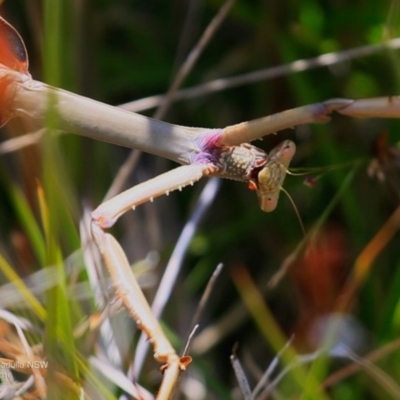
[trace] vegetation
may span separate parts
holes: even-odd
[[[273,361],[281,360],[255,398],[352,399],[400,399],[399,332],[400,328],[399,187],[399,121],[382,119],[358,120],[336,115],[328,125],[296,127],[256,143],[267,151],[286,138],[294,139],[298,150],[284,188],[293,199],[305,227],[305,236],[289,198],[282,193],[278,209],[269,215],[260,211],[255,194],[239,182],[221,181],[216,198],[209,201],[188,248],[178,254],[184,258],[161,320],[175,347],[181,354],[193,325],[193,318],[210,277],[220,262],[224,263],[198,321],[200,326],[191,343],[192,364],[182,376],[177,399],[244,399],[230,362],[233,346],[250,388],[254,388]],[[19,397],[40,396],[40,381],[49,398],[118,398],[131,388],[125,378],[135,366],[140,333],[124,311],[112,304],[113,294],[107,275],[92,265],[100,263],[85,230],[87,212],[99,205],[131,150],[51,130],[53,122],[49,116],[49,130],[36,144],[7,153],[1,146],[0,167],[0,350],[1,360],[24,360],[32,350],[35,361],[49,361],[50,368],[33,368],[36,383]],[[1,15],[17,28],[27,45],[33,78],[114,105],[166,92],[183,62],[223,3],[219,1],[83,1],[49,0],[37,1],[7,0],[1,6]],[[253,1],[237,0],[184,81],[183,88],[279,66],[325,54],[380,44],[399,35],[400,1]],[[328,66],[281,73],[268,80],[260,76],[225,90],[210,90],[170,103],[161,119],[182,125],[220,127],[335,97],[359,98],[400,94],[399,51],[387,48],[365,57],[360,54]],[[153,299],[169,259],[179,236],[197,205],[206,180],[192,187],[156,200],[121,218],[113,232],[124,247],[148,298]],[[169,162],[143,153],[124,186],[132,186],[174,166]],[[161,376],[149,351],[137,382],[155,394]],[[2,141],[32,132],[38,128],[14,119],[1,130]],[[1,393],[11,394],[8,379],[25,382],[31,374],[20,369],[10,377],[7,365],[0,365]],[[25,323],[26,346],[14,326],[14,317]],[[140,102],[131,107],[150,116],[156,111]],[[273,383],[283,370],[282,380]]]

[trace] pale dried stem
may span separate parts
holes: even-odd
[[[323,390],[333,386],[339,382],[353,375],[361,370],[363,366],[355,363],[344,367],[336,371],[326,378],[322,386]],[[375,350],[364,356],[364,360],[371,362],[376,362],[384,357],[400,348],[400,339],[397,339],[380,348]]]
[[[270,380],[271,376],[277,367],[280,361],[280,358],[285,350],[290,346],[291,346],[294,336],[292,336],[285,344],[283,347],[273,359],[261,378],[253,390],[252,393],[253,398],[257,398],[258,395],[262,388],[267,385]]]
[[[176,92],[173,101],[195,98],[237,87],[274,79],[278,77],[329,66],[363,57],[366,57],[384,51],[391,50],[395,50],[400,48],[400,38],[396,38],[381,44],[364,46],[342,51],[323,54],[314,58],[298,60],[287,64],[263,69],[240,75],[228,78],[222,78],[188,88],[180,90]],[[127,110],[135,112],[147,110],[158,106],[163,102],[164,95],[156,95],[123,104],[119,106]]]
[[[177,91],[193,68],[195,64],[206,47],[215,34],[218,29],[227,16],[235,1],[236,0],[228,0],[223,5],[204,31],[202,35],[179,69],[173,82],[164,96],[162,101],[153,117],[157,119],[162,119],[165,115],[169,106],[172,102]]]
[[[22,136],[16,137],[5,141],[0,144],[0,156],[8,153],[17,151],[21,149],[38,143],[41,139],[45,133],[45,129],[38,129],[40,130],[30,133],[26,134]]]
[[[183,356],[187,356],[189,354],[192,340],[194,337],[199,327],[199,325],[194,325],[193,328],[188,336],[184,349],[182,353]]]
[[[109,359],[105,360],[98,357],[91,356],[89,358],[89,362],[91,366],[99,371],[106,378],[114,383],[125,392],[134,398],[140,400],[154,400],[154,396],[144,388],[140,386],[136,383],[135,384],[130,381],[123,372],[118,369],[116,369],[114,365],[110,364]]]
[[[243,368],[239,359],[236,353],[237,349],[237,345],[235,345],[232,351],[232,353],[230,357],[231,364],[233,369],[241,391],[244,399],[247,400],[253,400],[253,398],[249,383]]]
[[[35,384],[38,391],[40,397],[44,399],[46,398],[47,388],[46,383],[44,378],[40,372],[40,369],[36,368],[32,368],[32,374],[35,380]],[[18,324],[14,324],[15,327],[28,359],[34,360],[35,356],[28,342],[22,329]]]
[[[276,376],[264,389],[257,398],[259,400],[267,400],[272,392],[287,374],[292,370],[300,366],[314,362],[318,358],[324,355],[326,355],[332,358],[347,359],[353,361],[359,368],[364,370],[369,376],[372,379],[391,395],[391,398],[396,399],[400,399],[400,389],[397,383],[387,374],[382,370],[373,364],[367,359],[356,354],[349,348],[343,345],[332,349],[319,348],[314,353],[299,355]]]
[[[106,194],[103,200],[103,202],[108,200],[120,193],[124,187],[128,179],[132,172],[135,168],[138,163],[140,158],[141,152],[137,150],[132,150],[128,157],[119,169],[116,176],[113,181]]]
[[[212,292],[216,284],[218,278],[224,267],[225,266],[221,263],[217,265],[217,266],[208,282],[206,287],[200,300],[199,304],[193,317],[190,326],[193,327],[200,323],[199,322],[201,318],[206,306]]]
[[[248,313],[242,302],[236,302],[221,318],[212,324],[209,325],[197,335],[193,342],[192,347],[195,353],[199,354],[203,354],[213,348],[232,332],[236,328],[241,324],[248,319]]]
[[[0,318],[5,320],[12,324],[15,328],[25,353],[27,359],[32,361],[35,360],[35,356],[29,344],[23,331],[23,329],[32,328],[29,322],[27,323],[24,319],[17,317],[9,311],[5,310],[0,310]],[[47,390],[46,389],[46,384],[44,379],[39,368],[31,368],[31,370],[40,398],[45,399]]]

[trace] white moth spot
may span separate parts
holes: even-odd
[[[153,202],[154,200],[154,198],[152,197],[150,197],[150,202]]]
[[[136,210],[136,206],[134,206],[136,205],[132,206],[132,210],[135,211]]]
[[[165,194],[167,195],[165,196],[169,196],[170,192],[168,189]]]

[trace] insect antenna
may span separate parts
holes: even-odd
[[[295,176],[304,176],[309,175],[309,172],[308,171],[300,172],[293,172],[287,169],[286,172],[288,175]]]
[[[303,235],[306,236],[306,233],[304,225],[301,217],[297,207],[293,199],[288,192],[288,191],[281,187],[280,190],[282,190],[288,198],[294,210],[300,225]]]

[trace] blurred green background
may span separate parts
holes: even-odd
[[[238,341],[241,360],[253,387],[278,351],[271,326],[277,324],[288,339],[295,332],[294,347],[301,353],[316,350],[317,340],[309,337],[320,318],[338,310],[338,300],[354,282],[350,305],[340,310],[353,317],[364,333],[350,329],[360,347],[353,349],[363,355],[396,341],[400,327],[399,298],[400,286],[398,217],[391,220],[392,234],[384,226],[399,205],[399,122],[395,120],[358,120],[336,115],[328,125],[298,127],[255,143],[268,151],[285,138],[295,140],[298,150],[291,167],[294,173],[306,172],[313,187],[304,184],[305,176],[288,176],[284,186],[295,203],[308,235],[305,240],[293,206],[283,193],[277,210],[268,215],[259,210],[256,195],[239,182],[224,181],[189,249],[180,277],[163,317],[181,345],[190,326],[190,320],[212,272],[220,261],[225,264],[200,323],[199,332],[193,343],[193,366],[184,376],[180,398],[197,399],[241,398],[229,360],[233,345]],[[114,105],[166,92],[177,70],[223,2],[211,0],[132,1],[124,0],[38,1],[4,0],[0,12],[20,33],[26,44],[33,78]],[[0,251],[19,275],[26,277],[49,263],[56,263],[80,248],[78,230],[83,207],[96,208],[130,150],[64,134],[55,144],[34,146],[0,157]],[[400,35],[400,1],[250,1],[237,0],[182,86],[186,87],[334,52],[380,43]],[[334,65],[286,75],[174,102],[164,119],[175,124],[204,127],[220,127],[335,97],[359,98],[399,94],[399,51],[388,49],[366,57],[352,58]],[[204,181],[124,216],[113,231],[134,263],[155,249],[161,255],[153,276],[158,282],[175,242],[196,202]],[[370,379],[370,369],[339,380],[326,391],[333,399],[375,399],[400,398],[388,389],[391,381],[400,382],[400,364],[395,352],[373,361],[386,379]],[[30,222],[18,212],[15,191],[17,187],[41,232],[43,223],[37,198],[37,182],[44,184],[50,214],[57,220],[53,252],[48,235],[44,258],[27,231]],[[172,163],[144,154],[129,181],[130,186],[174,167]],[[97,310],[67,296],[63,299],[68,310],[67,338],[81,318]],[[275,398],[314,397],[289,374],[274,393]],[[8,308],[42,325],[49,344],[53,333],[48,327],[52,312],[59,313],[60,301],[53,311],[43,299],[50,316],[48,322],[39,321],[25,307]],[[334,371],[343,368],[347,363],[334,361],[315,368],[315,375],[321,383]],[[14,120],[2,130],[2,140],[26,133],[27,127]],[[140,383],[154,391],[158,381],[151,374],[156,368],[150,358]],[[82,339],[73,344],[72,336],[63,344],[86,356],[96,351]],[[85,370],[75,359],[64,369],[81,382],[87,378]],[[290,269],[273,289],[268,283],[290,255]],[[381,229],[387,241],[379,239],[375,259],[367,245]],[[213,340],[201,334],[220,320],[227,331],[215,330]],[[186,388],[191,379],[199,384],[198,396]],[[263,304],[247,300],[257,291],[263,294]],[[370,172],[372,167],[386,178],[381,181]],[[264,307],[269,307],[274,322],[267,320]],[[59,274],[66,289],[73,282]],[[366,273],[359,281],[356,272],[363,268]],[[2,285],[10,280],[3,271]],[[154,108],[142,112],[152,117]],[[81,272],[78,280],[85,281],[85,272]],[[245,279],[249,273],[256,285]],[[156,287],[145,292],[151,297]],[[125,333],[130,341],[133,330]],[[119,390],[110,389],[117,398]],[[40,343],[40,335],[31,339]]]

